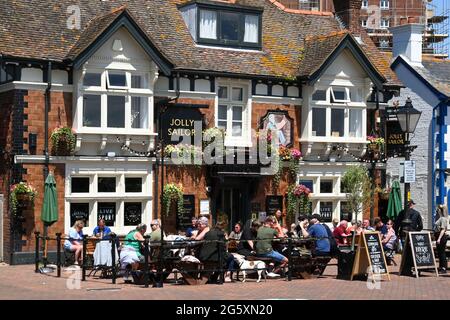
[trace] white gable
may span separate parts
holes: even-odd
[[[352,81],[364,81],[368,76],[368,75],[361,66],[359,62],[355,59],[349,49],[344,49],[340,54],[325,71],[321,78],[322,79],[339,79]],[[339,82],[339,85],[346,85],[344,84]],[[351,83],[346,84],[351,85]]]
[[[127,28],[122,27],[107,40],[87,62],[89,67],[99,67],[97,68],[147,71],[149,71],[153,63],[147,54],[126,29]]]

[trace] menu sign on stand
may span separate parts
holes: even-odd
[[[385,258],[383,247],[381,241],[379,232],[365,232],[359,236],[358,246],[356,250],[356,254],[352,272],[351,281],[355,275],[367,274],[369,272],[373,274],[382,275],[386,275],[390,281],[390,277]]]
[[[419,270],[424,269],[434,269],[437,277],[439,276],[436,263],[433,249],[431,239],[430,232],[409,232],[406,240],[404,250],[402,256],[400,268],[400,275],[412,275],[412,268],[414,268],[416,277],[419,277]]]

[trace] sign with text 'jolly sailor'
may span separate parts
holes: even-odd
[[[194,138],[198,138],[201,146],[201,138],[203,127],[203,115],[198,108],[192,108],[188,106],[184,107],[174,106],[169,106],[166,111],[161,115],[162,137],[165,144],[171,144],[175,145],[181,143],[194,145]]]

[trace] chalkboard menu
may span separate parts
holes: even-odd
[[[320,205],[320,213],[322,220],[322,222],[332,222],[333,206],[333,202],[322,202],[321,200]]]
[[[88,226],[89,218],[89,203],[71,203],[70,206],[70,224],[71,228],[74,225],[76,221],[81,220],[85,222],[85,226]]]
[[[435,260],[434,252],[432,246],[430,233],[426,232],[409,232],[406,241],[402,256],[400,271],[400,275],[412,275],[412,268],[414,267],[416,270],[421,269],[435,269],[436,276],[438,276],[437,266]],[[415,272],[417,277],[419,277],[419,272]]]
[[[195,215],[195,196],[193,195],[183,195],[183,209],[184,207],[182,214],[178,213],[177,218],[177,230],[185,231],[186,229],[192,225],[192,219]]]
[[[124,225],[127,226],[136,226],[141,223],[142,219],[142,203],[139,202],[133,203],[128,202],[124,204]]]
[[[434,258],[432,254],[432,247],[430,239],[427,233],[411,233],[411,243],[413,250],[414,254],[414,258],[416,262],[416,267],[433,267],[435,263]]]
[[[370,264],[372,268],[372,272],[377,273],[383,274],[387,273],[387,269],[385,261],[384,253],[382,249],[381,238],[380,240],[379,234],[375,233],[364,233],[364,236],[370,261]]]
[[[274,215],[275,215],[276,211],[279,210],[283,211],[283,196],[266,196],[266,210],[267,216]]]
[[[108,226],[114,226],[116,218],[116,203],[112,202],[110,203],[98,203],[98,219],[102,219],[105,221],[105,225]]]

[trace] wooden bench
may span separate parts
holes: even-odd
[[[318,257],[307,256],[291,256],[291,261],[290,263],[292,275],[301,278],[306,279],[317,278],[322,275],[326,267],[331,259],[331,257],[327,256],[316,256]]]

